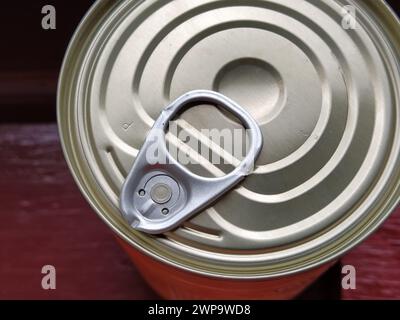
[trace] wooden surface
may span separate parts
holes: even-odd
[[[146,285],[113,237],[110,231],[90,208],[80,194],[67,168],[61,152],[57,134],[56,125],[0,125],[0,298],[1,299],[43,299],[47,298],[80,299],[148,299],[157,297]],[[57,290],[46,291],[41,288],[41,267],[49,264],[55,266],[57,271]]]
[[[353,250],[342,259],[342,264],[353,264],[357,271],[357,290],[353,291],[342,290],[342,295],[343,299],[400,299],[400,207],[378,230],[364,242]]]
[[[61,150],[55,124],[2,124],[0,128],[0,268],[0,299],[12,298],[27,299],[146,299],[157,298],[156,294],[147,286],[116,242],[107,226],[101,221],[84,200],[72,179],[64,160]],[[343,258],[342,263],[352,264],[358,269],[357,290],[341,292],[346,299],[370,298],[400,298],[400,279],[398,271],[400,267],[400,211],[397,211],[375,235]],[[341,265],[337,265],[302,295],[300,299],[339,298],[340,275]],[[53,291],[46,291],[41,288],[41,267],[48,264],[53,265],[57,268],[57,289]]]

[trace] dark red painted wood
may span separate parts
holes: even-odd
[[[56,125],[0,125],[0,299],[138,299],[157,298],[144,282],[115,240],[108,228],[92,211],[80,194],[68,171],[59,146]],[[57,272],[57,289],[53,291],[46,291],[41,288],[41,267],[48,264],[55,265]]]
[[[342,264],[351,264],[356,268],[357,274],[357,290],[342,290],[342,297],[345,299],[400,299],[400,207],[384,224],[380,229],[364,242],[353,250],[342,259]]]

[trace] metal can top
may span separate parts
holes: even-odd
[[[68,49],[60,77],[58,97],[58,116],[61,139],[68,163],[83,193],[102,219],[132,245],[160,260],[194,272],[224,277],[257,278],[284,275],[310,268],[333,259],[364,239],[389,215],[399,201],[400,153],[400,72],[400,26],[398,20],[384,1],[328,0],[224,0],[124,1],[98,0],[80,25]],[[156,237],[132,230],[121,217],[118,202],[122,185],[148,132],[164,106],[181,94],[196,89],[216,90],[235,100],[257,120],[264,137],[264,145],[254,173],[210,208],[197,215],[177,230]],[[220,127],[222,122],[236,125],[223,113],[214,116],[194,110],[179,125],[195,134],[205,122],[210,127]],[[201,169],[213,176],[219,171],[211,164],[203,164]],[[153,192],[161,201],[168,196],[162,188]]]

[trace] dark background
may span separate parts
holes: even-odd
[[[134,267],[113,239],[111,232],[90,209],[74,183],[64,161],[58,138],[56,120],[56,90],[58,74],[67,45],[80,20],[94,1],[28,0],[24,1],[2,1],[0,14],[1,40],[0,59],[0,299],[149,299],[158,297],[144,282]],[[379,231],[347,255],[299,298],[361,299],[366,298],[400,298],[400,210],[396,211]],[[357,291],[340,291],[341,264],[353,264],[357,270]],[[55,265],[57,272],[57,290],[47,291],[41,289],[41,267],[47,264]],[[44,31],[41,27],[41,8],[47,4],[55,5],[57,12],[57,29]],[[400,13],[400,1],[388,1]]]

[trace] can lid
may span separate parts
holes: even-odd
[[[71,169],[82,191],[100,216],[121,236],[138,248],[159,259],[192,271],[228,277],[264,277],[287,274],[309,268],[335,258],[371,233],[393,209],[399,198],[400,128],[399,106],[400,26],[398,20],[384,1],[367,0],[363,1],[339,0],[314,1],[270,0],[186,0],[150,1],[98,1],[83,20],[71,43],[65,59],[59,85],[58,105],[59,127],[65,153]],[[160,237],[133,231],[122,218],[118,206],[122,185],[148,132],[162,109],[181,94],[196,89],[219,91],[237,102],[257,120],[264,137],[264,145],[254,173],[212,207],[197,215],[177,230]],[[206,112],[200,108],[187,113],[177,125],[196,137],[203,126],[214,128],[237,125],[226,114]],[[170,195],[164,186],[156,185],[150,195],[162,204]],[[220,172],[214,165],[203,163],[201,168],[211,176]]]

